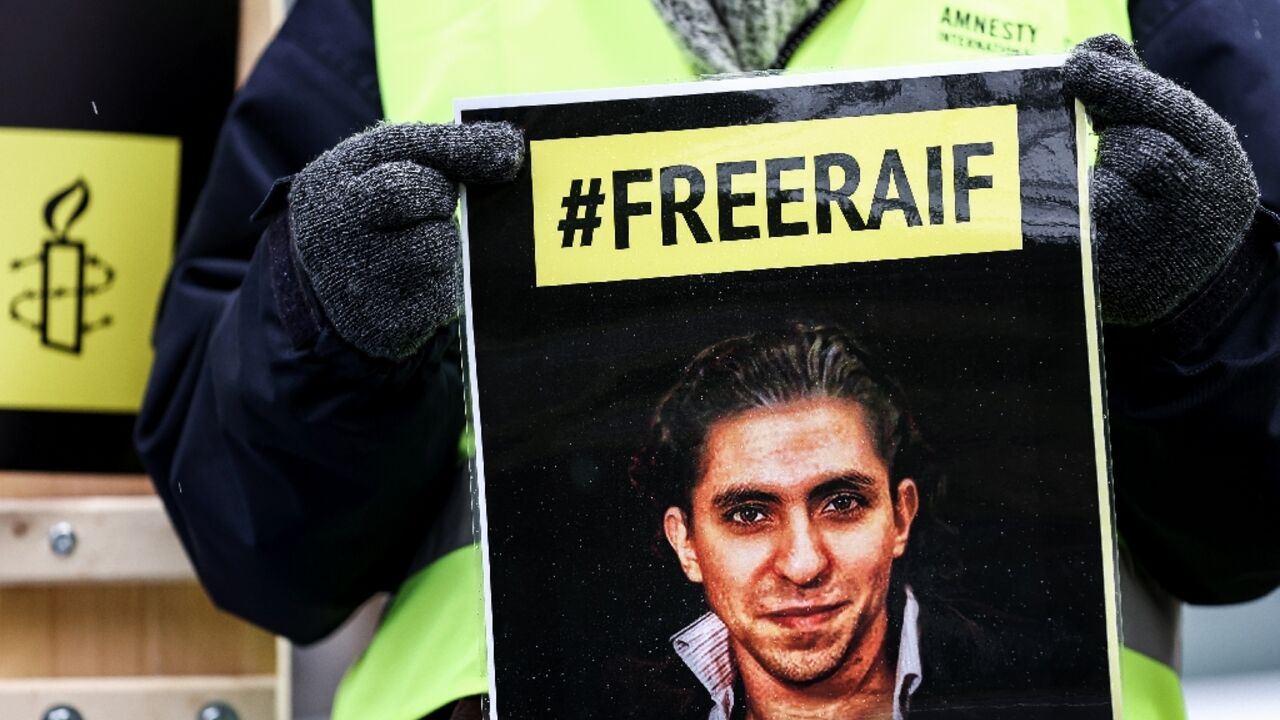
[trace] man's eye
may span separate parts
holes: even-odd
[[[756,525],[766,520],[767,516],[763,508],[751,506],[745,506],[732,509],[723,516],[728,522],[740,525]]]
[[[826,509],[833,512],[840,513],[847,513],[858,509],[866,505],[861,498],[852,494],[843,494],[832,497],[827,503]]]

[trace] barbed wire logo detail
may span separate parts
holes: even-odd
[[[37,287],[22,290],[9,302],[9,315],[13,321],[38,333],[42,345],[52,349],[77,355],[81,353],[85,335],[112,325],[112,316],[108,314],[91,321],[85,321],[86,299],[107,292],[115,282],[115,270],[98,256],[88,253],[84,239],[70,238],[71,227],[86,213],[90,199],[90,188],[82,177],[69,186],[56,192],[44,206],[44,220],[52,236],[44,240],[39,254],[12,260],[10,272],[20,272],[32,266],[40,267],[40,281]]]

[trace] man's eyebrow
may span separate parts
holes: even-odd
[[[712,499],[712,505],[717,508],[728,509],[743,503],[752,502],[766,504],[776,504],[781,502],[779,496],[770,492],[747,486],[729,488],[715,495]]]
[[[858,473],[847,473],[823,482],[810,491],[809,498],[814,499],[824,498],[841,491],[854,490],[864,492],[874,489],[879,482],[874,478]]]

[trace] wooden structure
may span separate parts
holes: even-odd
[[[0,473],[0,717],[10,720],[43,720],[50,709],[62,705],[74,708],[84,720],[197,718],[209,706],[225,702],[241,720],[289,720],[289,645],[214,608],[197,583],[159,502],[145,477],[79,477]]]

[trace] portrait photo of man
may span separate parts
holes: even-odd
[[[910,465],[921,441],[895,382],[880,372],[857,342],[840,328],[797,325],[786,330],[723,340],[698,353],[656,410],[649,444],[633,466],[632,481],[662,510],[661,529],[688,581],[702,585],[710,611],[671,637],[674,651],[710,694],[710,719],[755,718],[905,718],[922,676],[918,602],[910,584],[895,581],[895,565],[905,556],[922,496]]]
[[[885,362],[855,335],[837,324],[783,323],[714,342],[695,354],[655,406],[646,443],[630,462],[629,479],[649,508],[660,552],[703,596],[706,613],[671,623],[665,673],[689,680],[678,701],[657,698],[640,716],[747,720],[825,718],[836,720],[977,720],[1094,718],[1110,711],[1071,692],[1097,671],[1080,651],[1091,646],[1079,627],[1012,600],[1018,591],[1009,581],[1020,557],[1035,558],[1024,543],[1001,541],[1000,520],[984,521],[986,539],[976,543],[943,517],[939,501],[951,493],[938,449],[927,444],[904,391]],[[1053,561],[1020,566],[1050,573]],[[947,417],[963,419],[964,409],[948,408]],[[999,449],[972,447],[971,452],[987,456]],[[964,511],[981,512],[965,494]]]

